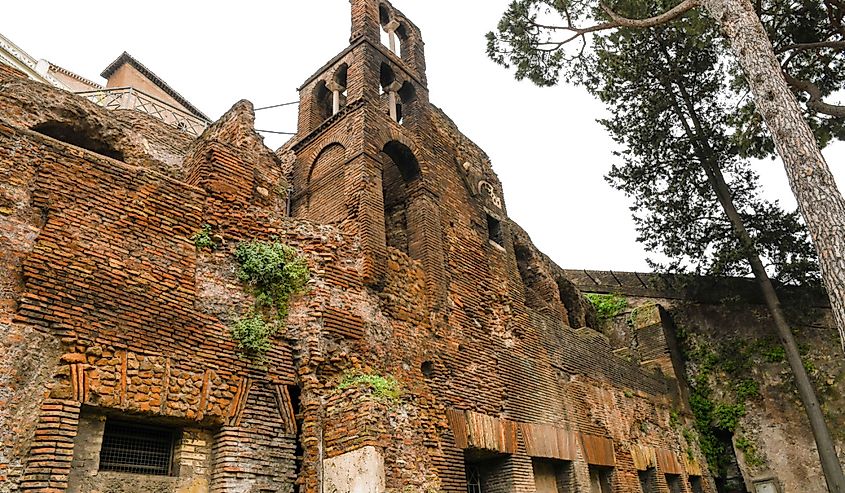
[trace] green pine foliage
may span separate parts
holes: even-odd
[[[717,200],[707,176],[707,167],[718,167],[732,191],[733,201],[772,276],[786,284],[817,284],[820,278],[816,256],[797,211],[784,211],[778,203],[761,198],[758,179],[747,158],[773,154],[772,145],[748,95],[745,84],[715,24],[696,8],[670,24],[649,29],[617,29],[597,32],[562,43],[573,33],[549,26],[592,25],[609,20],[595,0],[517,0],[510,3],[495,31],[488,34],[488,54],[495,62],[513,68],[517,79],[526,78],[543,87],[563,81],[581,85],[607,105],[611,116],[600,121],[619,145],[616,161],[607,176],[608,183],[633,199],[632,209],[640,241],[651,255],[655,270],[706,275],[750,275],[747,254]],[[795,43],[802,32],[814,40],[833,36],[826,21],[826,8],[819,2],[765,0],[757,4],[776,47]],[[831,73],[824,73],[825,61],[803,53],[794,60],[810,80],[826,82],[825,88],[841,87],[845,74],[840,57],[829,58]],[[680,0],[615,0],[606,5],[628,18],[646,18],[667,11]],[[834,136],[843,137],[842,122],[821,121],[814,127],[822,144]]]

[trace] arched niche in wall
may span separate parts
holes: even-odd
[[[380,67],[380,93],[384,94],[388,92],[388,88],[396,81],[396,76],[394,71],[387,63],[383,62]]]
[[[48,121],[33,126],[31,130],[55,139],[122,162],[124,159],[123,153],[117,150],[103,139],[99,132],[85,123],[70,123],[55,121]]]
[[[420,166],[411,149],[398,141],[390,141],[383,147],[382,187],[384,210],[386,244],[410,255],[410,239],[411,235],[408,215],[410,200],[410,188],[420,180]]]
[[[597,325],[590,315],[583,296],[576,286],[569,280],[560,276],[555,278],[560,299],[567,313],[567,320],[564,321],[572,328],[593,327]]]
[[[518,235],[511,236],[519,274],[524,286],[525,300],[526,306],[543,312],[560,316],[563,322],[568,324],[568,315],[564,306],[559,302],[558,295],[559,286],[549,274],[543,264],[543,259],[530,243],[526,242]]]
[[[417,94],[416,89],[413,83],[409,81],[402,81],[398,79],[394,70],[386,62],[382,62],[380,69],[380,93],[382,96],[382,101],[386,108],[386,113],[395,121],[401,124],[403,123],[406,115],[413,111],[413,104],[417,99]]]
[[[319,153],[312,166],[308,178],[307,192],[308,200],[308,219],[322,223],[337,223],[343,221],[347,216],[345,193],[344,167],[346,155],[345,149],[342,145],[334,143],[327,146]]]
[[[402,84],[402,85],[398,92],[397,111],[397,122],[404,124],[407,116],[409,116],[414,111],[414,107],[413,103],[416,102],[417,98],[416,90],[414,86],[411,82],[407,81]]]

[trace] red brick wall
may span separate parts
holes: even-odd
[[[384,455],[388,488],[464,492],[464,457],[446,418],[446,409],[470,410],[506,421],[547,424],[608,439],[615,449],[616,492],[637,491],[638,481],[629,446],[649,446],[680,456],[688,445],[668,420],[673,404],[665,378],[613,354],[606,338],[591,329],[568,326],[587,319],[571,296],[564,297],[554,266],[507,217],[501,186],[485,154],[427,99],[421,41],[412,57],[400,59],[364,40],[324,68],[331,75],[340,63],[349,63],[349,104],[338,115],[316,122],[309,94],[323,72],[304,86],[299,133],[291,147],[294,218],[285,217],[286,182],[281,161],[266,149],[254,132],[251,105],[241,101],[185,150],[179,165],[150,164],[138,145],[141,137],[97,109],[32,88],[53,112],[63,103],[76,109],[80,119],[94,121],[128,163],[116,162],[22,129],[45,117],[36,111],[0,127],[0,171],[13,185],[5,194],[14,206],[12,214],[0,216],[0,226],[20,240],[4,246],[3,263],[15,271],[4,278],[14,286],[3,305],[20,329],[41,333],[61,343],[61,351],[45,352],[30,362],[47,374],[29,385],[40,390],[39,402],[29,402],[32,420],[0,414],[21,424],[5,443],[0,467],[31,462],[42,454],[35,428],[50,417],[40,398],[88,406],[210,429],[216,434],[212,491],[290,491],[296,472],[296,431],[304,458],[298,480],[301,493],[319,492],[320,461],[369,444]],[[295,299],[288,320],[263,364],[241,357],[226,328],[252,304],[236,276],[231,254],[241,240],[277,238],[303,251],[313,275],[306,294]],[[404,238],[398,243],[385,217],[385,191],[399,186],[382,151],[389,142],[402,143],[419,163],[420,177],[404,184]],[[418,99],[401,125],[389,119],[377,90],[380,64],[389,63],[399,77],[416,85]],[[492,473],[507,491],[533,491],[532,465],[520,435],[517,448]],[[390,403],[379,399],[365,388],[340,389],[344,373],[353,372],[395,377],[400,383],[403,397]],[[218,250],[197,252],[189,237],[208,223]],[[368,30],[374,2],[353,2],[355,25]],[[302,389],[297,429],[290,423],[288,385]],[[502,219],[503,246],[488,241],[487,215]],[[580,487],[588,482],[585,454],[580,453],[572,465]],[[532,274],[521,276],[514,244],[527,251]],[[0,96],[0,118],[10,118],[14,105]],[[57,464],[57,489],[62,489],[63,464]],[[336,228],[315,221],[340,220]],[[407,23],[408,37],[419,34]]]

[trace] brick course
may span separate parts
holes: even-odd
[[[15,240],[3,244],[6,291],[2,312],[12,327],[56,342],[27,363],[47,370],[29,385],[42,400],[29,403],[34,422],[0,411],[0,418],[24,421],[4,439],[0,473],[26,463],[21,477],[5,476],[6,490],[65,491],[71,460],[41,433],[59,413],[71,448],[80,409],[168,423],[212,436],[209,491],[318,493],[323,460],[373,445],[383,457],[388,491],[465,491],[464,454],[473,452],[446,416],[454,412],[508,431],[507,447],[487,439],[474,443],[497,456],[485,465],[488,491],[535,492],[532,462],[523,429],[555,429],[573,438],[572,485],[588,487],[588,461],[614,459],[614,492],[640,490],[631,447],[652,447],[678,457],[690,446],[668,420],[677,400],[672,379],[613,354],[608,339],[591,328],[591,314],[579,292],[508,217],[501,187],[487,156],[429,101],[421,31],[387,2],[352,0],[353,35],[350,47],[308,79],[301,89],[299,132],[287,146],[273,154],[255,133],[252,105],[242,100],[198,139],[186,143],[172,127],[151,133],[152,124],[112,114],[68,94],[5,74],[0,75],[0,174],[4,182],[0,228]],[[285,329],[275,336],[265,363],[240,356],[227,328],[253,302],[235,275],[232,253],[240,241],[275,238],[301,250],[313,275],[305,294],[294,299]],[[121,162],[31,131],[32,126],[57,118],[62,107],[72,109],[73,119],[125,158]],[[400,383],[402,398],[386,401],[365,387],[341,389],[338,384],[348,372],[391,376]],[[327,117],[320,87],[347,69],[347,100],[338,114]],[[402,85],[402,123],[391,120],[379,77],[388,69]],[[401,57],[380,46],[377,32],[384,17],[401,23]],[[217,249],[197,252],[189,237],[208,224]],[[501,236],[492,238],[488,217],[501,223]]]

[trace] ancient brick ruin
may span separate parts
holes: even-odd
[[[64,91],[25,79],[0,64],[0,320],[4,358],[0,362],[0,492],[471,492],[716,492],[698,443],[682,432],[689,423],[685,391],[671,362],[654,366],[615,349],[598,328],[593,311],[564,271],[534,247],[527,234],[508,218],[500,184],[487,157],[429,99],[421,31],[386,1],[352,0],[351,44],[301,85],[298,134],[277,153],[267,149],[254,129],[252,104],[242,100],[197,139],[138,111],[110,111]],[[297,248],[307,259],[312,276],[306,293],[294,299],[287,322],[263,362],[242,356],[228,327],[251,306],[251,297],[235,274],[233,253],[239,242],[272,238]],[[402,395],[386,400],[368,385],[339,385],[348,374],[396,379]],[[209,224],[216,249],[197,249],[190,237]],[[668,355],[666,338],[653,337],[648,352]]]

